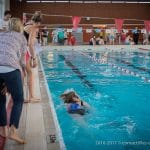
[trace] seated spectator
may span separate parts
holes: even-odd
[[[126,36],[126,34],[123,30],[121,33],[121,43],[124,44],[125,44]]]
[[[149,43],[148,39],[148,35],[149,34],[145,33],[143,35],[143,45],[147,45]]]

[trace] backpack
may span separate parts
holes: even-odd
[[[63,42],[64,40],[64,33],[65,32],[61,31],[59,32],[58,33],[58,42]]]

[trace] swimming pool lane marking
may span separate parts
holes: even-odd
[[[150,51],[150,49],[142,48],[138,48],[139,50]]]
[[[146,73],[150,74],[150,69],[149,69],[142,67],[138,67],[129,62],[127,62],[121,59],[120,60],[113,57],[108,57],[111,58],[115,59],[115,60],[120,62],[124,64],[128,64],[126,65],[130,66],[135,69],[146,72]],[[139,77],[143,80],[145,80],[145,82],[150,82],[150,79],[141,75],[139,75],[139,74],[132,71],[126,69],[126,73],[133,75],[136,75],[134,76]],[[121,67],[122,71],[125,69]],[[110,51],[113,52],[113,50]],[[109,48],[108,50],[110,50]],[[118,68],[119,70],[119,67]]]
[[[59,57],[63,59],[65,62],[65,64],[67,59],[67,65],[69,65],[70,68],[71,66],[72,71],[76,73],[77,75],[81,80],[81,82],[82,80],[84,84],[88,85],[89,88],[93,90],[96,94],[99,94],[99,90],[97,90],[91,82],[85,79],[86,76],[82,75],[82,74],[77,67],[72,64],[71,62],[62,55],[59,55]],[[110,98],[112,97],[111,95]]]
[[[48,95],[50,106],[53,117],[54,123],[56,128],[56,132],[58,136],[58,139],[60,147],[61,150],[66,150],[66,147],[63,139],[62,132],[62,131],[59,124],[56,112],[54,106],[54,102],[53,104],[51,93],[50,95],[50,90],[48,86],[47,80],[46,79],[46,75],[45,74],[43,65],[40,56],[39,59],[41,65],[41,69],[43,73],[45,84],[46,82],[45,86],[46,84],[46,88]]]
[[[146,73],[150,74],[150,69],[144,68],[145,67],[140,67],[136,66],[132,63],[125,61],[124,60],[113,57],[109,57],[107,58],[112,58],[116,60],[117,61],[132,67],[135,69],[146,72]],[[109,50],[108,48],[107,50]],[[113,50],[112,49],[112,51],[113,51]]]
[[[59,55],[59,57],[63,59],[65,62],[72,70],[81,80],[81,81],[91,89],[97,92],[97,91],[94,87],[94,86],[89,80],[85,79],[86,76],[82,74],[78,68],[74,65],[72,63],[70,60],[66,59],[64,55]]]
[[[117,57],[117,59],[113,57],[111,58],[113,58],[118,62],[120,62],[124,64],[125,64],[130,67],[130,66],[135,69],[146,72],[146,73],[150,74],[150,69],[149,69],[142,67],[138,67],[131,63],[123,60],[122,59],[118,59]],[[146,77],[139,75],[139,74],[132,71],[126,69],[125,72],[129,74],[134,75],[137,77],[140,77],[141,79],[147,81],[145,82],[150,82],[150,79]],[[124,70],[124,68],[122,67],[117,67],[117,68],[122,70],[123,72]]]
[[[112,67],[122,71],[128,74],[133,75],[137,77],[139,77],[146,82],[150,82],[150,79],[146,77],[142,76],[137,73],[134,72],[127,69],[122,68],[124,67],[115,66],[117,65],[110,63],[106,63],[108,64],[112,66]],[[82,52],[81,52],[74,50],[75,51],[89,58],[97,63],[101,62],[101,59],[96,59],[95,57],[89,56],[89,55]],[[109,58],[113,58],[115,57],[111,57]]]
[[[125,61],[121,59],[115,59],[115,60],[124,64],[125,64],[130,67],[130,66],[134,68],[135,69],[146,72],[149,74],[150,74],[150,69],[149,69],[142,67],[135,66],[135,65],[129,62]]]
[[[113,67],[118,69],[119,70],[123,71],[128,74],[133,75],[137,77],[139,77],[146,82],[150,82],[150,79],[146,77],[142,76],[137,73],[133,71],[128,70],[130,69],[125,69],[122,67],[116,66],[115,64],[109,63],[107,63]],[[145,68],[139,67],[137,67],[131,63],[130,64],[131,65],[127,65],[130,66],[135,69],[142,71],[144,71],[148,73]],[[128,62],[114,58],[115,57],[109,57],[107,58],[112,58],[119,62],[123,63],[124,64],[129,64],[129,63],[130,62]]]

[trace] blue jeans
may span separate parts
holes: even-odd
[[[13,125],[17,128],[18,128],[19,124],[19,122],[22,110],[23,102],[24,99],[23,94],[23,86],[21,76],[21,74],[19,70],[16,70],[11,72],[5,73],[0,73],[0,85],[1,87],[2,83],[5,83],[10,94],[11,94],[13,101],[13,105],[10,118],[10,126]],[[7,125],[7,121],[6,104],[6,96],[1,93],[1,90],[0,93],[0,126],[5,126]]]

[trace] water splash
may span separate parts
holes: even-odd
[[[64,93],[64,94],[67,93],[74,91],[76,91],[72,88],[69,88],[65,90]]]
[[[95,99],[101,99],[102,95],[100,92],[96,92],[95,97]]]

